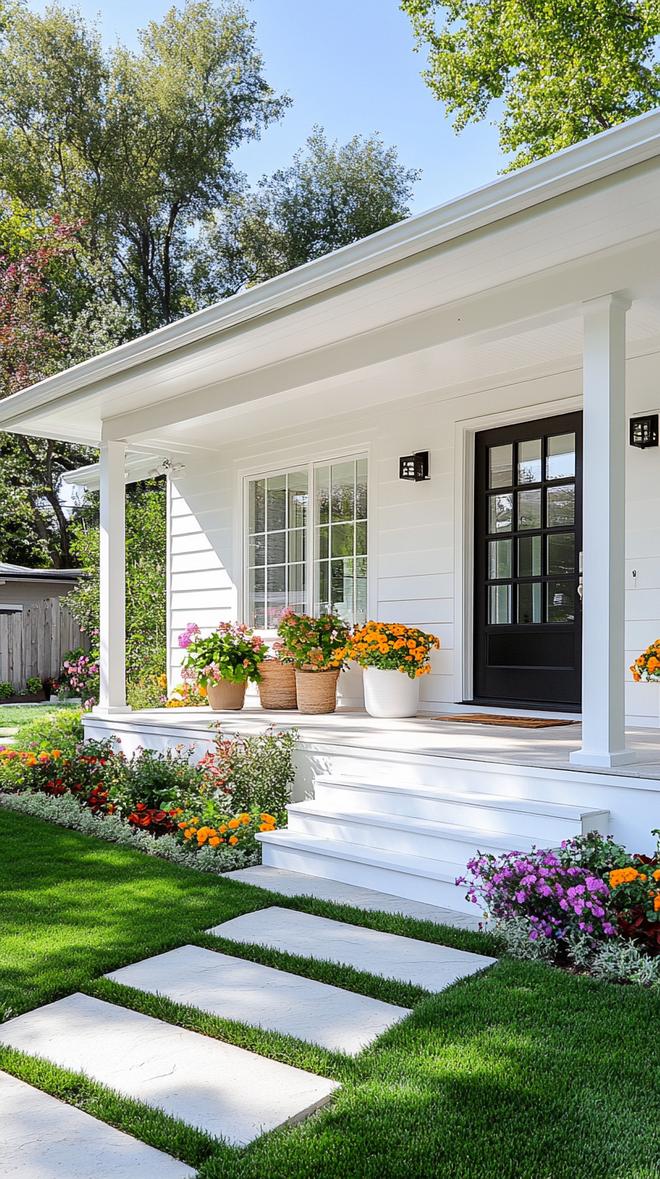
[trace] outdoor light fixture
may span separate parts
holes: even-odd
[[[430,478],[429,471],[429,454],[426,450],[425,452],[417,452],[411,455],[400,457],[399,462],[399,478],[405,480],[411,480],[416,482],[428,480]]]
[[[658,413],[630,418],[630,445],[637,448],[644,449],[659,446],[659,417]]]

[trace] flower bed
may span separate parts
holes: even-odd
[[[112,741],[76,745],[71,749],[45,748],[40,751],[0,748],[0,803],[12,809],[21,810],[119,842],[128,843],[189,865],[192,858],[203,855],[203,869],[220,872],[260,862],[260,847],[255,835],[284,823],[294,774],[293,755],[297,734],[269,731],[246,738],[217,735],[215,751],[207,754],[197,766],[192,761],[192,750],[181,747],[162,753],[142,749],[130,758],[117,751]],[[140,834],[137,846],[131,837]]]
[[[604,838],[594,833],[562,843],[560,850],[538,849],[526,854],[511,852],[499,856],[479,854],[467,864],[472,878],[459,877],[457,884],[467,884],[467,898],[480,905],[513,954],[525,958],[542,958],[567,968],[579,969],[613,981],[632,981],[660,988],[660,832],[653,832],[659,836],[659,853],[654,857],[631,855],[610,837]]]

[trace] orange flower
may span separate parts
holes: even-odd
[[[217,835],[209,838],[209,845],[213,847],[217,847],[222,841]]]
[[[233,830],[234,830],[240,826],[240,818],[231,818],[228,823],[228,827]]]
[[[230,836],[229,841],[230,845],[236,845],[238,842],[238,837],[234,835]]]
[[[654,909],[655,912],[660,911],[660,894],[657,894],[654,899],[653,905]]]

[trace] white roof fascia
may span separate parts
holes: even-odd
[[[131,368],[165,355],[176,349],[250,321],[444,243],[660,155],[660,109],[634,119],[502,177],[431,210],[408,219],[265,282],[50,377],[0,402],[0,425],[9,430],[22,416]]]

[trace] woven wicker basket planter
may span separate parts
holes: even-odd
[[[298,711],[303,714],[323,714],[335,712],[337,697],[337,685],[340,669],[320,671],[307,671],[296,669],[295,676]]]
[[[260,701],[262,708],[270,710],[295,710],[297,705],[295,671],[292,665],[284,664],[275,659],[267,659],[261,664],[259,669],[261,677],[258,687]]]
[[[219,711],[231,710],[231,711],[243,709],[247,683],[245,681],[238,683],[222,680],[218,684],[208,685],[207,692],[208,701],[211,709]]]

